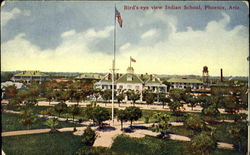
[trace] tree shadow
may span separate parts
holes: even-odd
[[[108,132],[113,131],[117,128],[114,127],[108,126],[99,126],[97,129],[97,131]]]

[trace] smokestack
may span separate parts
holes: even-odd
[[[221,82],[223,82],[223,69],[219,70],[221,71],[221,76],[220,79],[221,77]]]

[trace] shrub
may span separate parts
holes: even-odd
[[[87,146],[92,146],[94,143],[97,136],[95,131],[90,128],[92,127],[87,127],[84,132],[83,135],[82,143]]]

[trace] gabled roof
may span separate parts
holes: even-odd
[[[143,81],[135,74],[129,73],[127,73],[125,74],[119,78],[116,82],[117,83],[143,83]],[[127,80],[130,78],[132,78],[132,80]]]
[[[110,73],[106,74],[99,82],[110,82],[111,84],[112,80],[112,74]],[[115,74],[115,81],[117,78],[117,74]],[[121,76],[120,73],[119,75]]]
[[[144,83],[149,84],[149,83],[152,84],[150,83],[155,84],[161,84],[161,82],[156,76],[152,76],[152,78],[149,77],[147,81]]]
[[[167,81],[167,82],[178,83],[193,83],[202,84],[203,82],[197,79],[193,79],[183,78],[172,78],[168,80]]]
[[[24,76],[31,77],[29,76],[36,77],[45,77],[49,76],[39,71],[22,71],[22,72],[15,74],[14,77],[19,76],[26,77]]]
[[[78,76],[74,79],[100,79],[103,77],[101,75],[97,74],[82,74]]]

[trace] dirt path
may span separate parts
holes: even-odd
[[[48,128],[46,129],[40,129],[24,130],[14,131],[2,132],[1,135],[3,137],[11,136],[24,135],[32,134],[45,133],[49,132],[51,130]],[[65,128],[61,128],[57,130],[61,132],[73,131],[73,128],[75,127],[67,127]],[[82,131],[80,130],[84,130],[87,128],[85,127],[76,127],[77,130]]]
[[[162,105],[153,105],[139,104],[135,104],[135,106],[141,108],[141,109],[152,110],[170,111],[169,107],[166,105],[163,109]],[[202,107],[198,106],[194,107],[193,109],[185,104],[183,108],[183,111],[188,112],[193,112],[198,113],[202,111]],[[114,108],[122,109],[126,109],[125,108],[133,105],[134,104],[128,103],[121,103],[120,106],[116,103],[114,104]],[[43,101],[39,101],[38,104],[40,106],[52,106],[56,104],[58,104],[58,102],[51,102],[50,104],[47,102]],[[112,108],[112,104],[110,103],[98,103],[96,104],[102,107]],[[79,105],[83,107],[91,103],[89,102],[80,102]],[[68,106],[76,104],[76,102],[69,102],[67,101],[66,103]],[[246,113],[247,115],[247,111],[245,110],[240,110],[239,113]],[[226,115],[226,112],[224,112],[224,109],[219,109],[220,113],[225,113]]]

